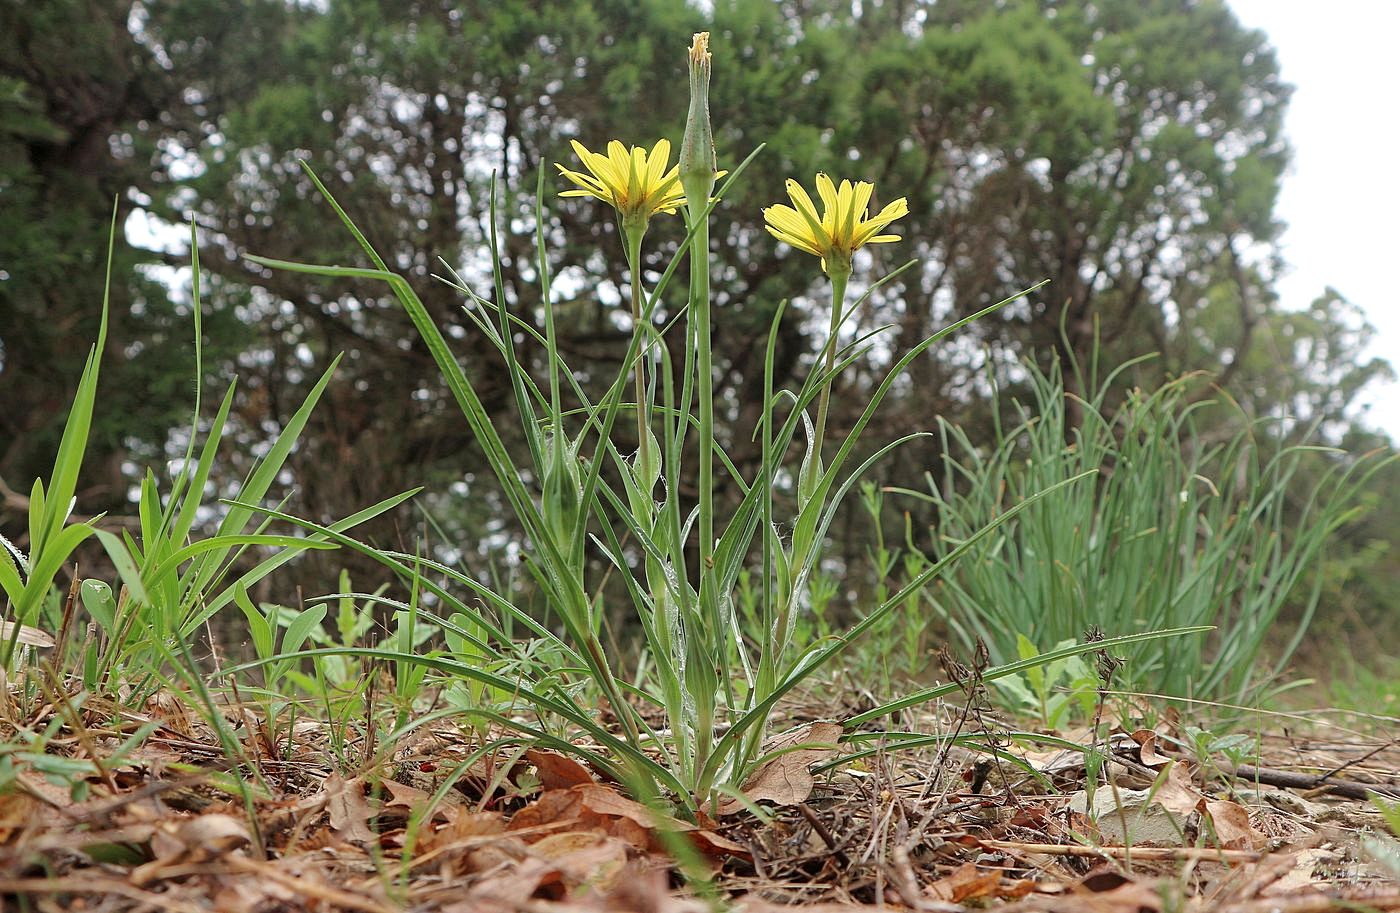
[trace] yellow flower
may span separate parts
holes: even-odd
[[[899,241],[900,235],[879,234],[889,224],[908,214],[907,199],[902,197],[885,206],[874,218],[867,218],[867,209],[874,187],[872,183],[842,181],[838,188],[826,174],[818,173],[816,177],[817,190],[823,204],[823,211],[819,219],[811,198],[797,181],[788,178],[785,187],[794,205],[776,204],[763,210],[767,230],[781,241],[821,258],[824,272],[834,265],[838,269],[849,273],[853,253],[866,244]]]
[[[607,155],[592,152],[577,141],[572,141],[572,146],[588,173],[577,172],[555,163],[560,172],[579,187],[562,192],[561,197],[594,197],[612,205],[617,209],[625,226],[644,227],[651,216],[659,212],[672,214],[686,201],[676,166],[667,167],[671,143],[661,138],[649,153],[642,147],[634,146],[629,150],[616,140],[609,143]]]

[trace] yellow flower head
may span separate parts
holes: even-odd
[[[867,218],[867,208],[875,186],[871,183],[842,181],[838,188],[826,174],[818,173],[816,178],[817,191],[824,207],[820,219],[811,198],[797,181],[788,178],[786,188],[793,205],[777,204],[763,210],[767,230],[781,241],[821,258],[823,271],[828,271],[831,266],[849,272],[853,253],[866,244],[899,241],[900,235],[879,234],[889,224],[908,214],[907,199],[902,197],[885,206],[874,218]]]
[[[594,197],[612,205],[617,209],[625,226],[644,227],[651,216],[659,212],[672,214],[686,201],[676,166],[667,167],[671,143],[661,138],[649,153],[642,147],[634,146],[628,149],[616,140],[609,143],[607,156],[592,152],[575,140],[571,144],[588,173],[577,172],[555,163],[560,172],[579,188],[565,191],[560,195],[575,197]]]

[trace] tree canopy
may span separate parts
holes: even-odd
[[[242,258],[250,252],[309,262],[351,262],[356,254],[298,165],[306,160],[413,283],[468,363],[490,357],[452,289],[432,278],[446,262],[485,295],[503,295],[528,320],[541,315],[532,273],[538,172],[545,171],[544,228],[568,299],[555,302],[570,357],[583,365],[615,363],[626,344],[623,255],[615,224],[588,202],[558,200],[553,163],[570,161],[569,141],[679,142],[686,100],[682,50],[695,30],[710,29],[716,61],[712,103],[721,168],[768,144],[722,210],[729,229],[716,238],[718,412],[740,467],[756,456],[745,411],[761,384],[761,342],[779,301],[793,298],[777,340],[779,384],[809,358],[819,276],[762,231],[761,207],[782,199],[783,179],[818,172],[876,182],[877,200],[908,196],[905,243],[857,259],[865,283],[910,257],[918,264],[874,296],[859,325],[896,324],[899,351],[946,323],[1047,278],[1050,285],[924,358],[880,420],[901,429],[937,413],[975,424],[991,377],[1014,387],[1019,359],[1121,362],[1148,351],[1161,353],[1139,379],[1204,370],[1257,416],[1300,411],[1344,435],[1357,389],[1389,368],[1359,356],[1367,331],[1334,295],[1302,313],[1280,311],[1273,289],[1280,264],[1275,198],[1290,153],[1280,130],[1289,95],[1266,35],[1244,27],[1220,0],[717,0],[704,12],[676,0],[428,1],[57,0],[41,6],[5,3],[0,41],[0,478],[17,488],[43,472],[97,315],[107,220],[113,197],[136,247],[122,247],[100,452],[108,468],[87,509],[120,508],[134,463],[162,457],[188,400],[190,361],[183,225],[194,219],[204,266],[211,374],[240,380],[235,419],[248,458],[293,410],[330,356],[347,353],[297,456],[295,508],[323,520],[424,481],[443,495],[471,481],[480,464],[404,314],[380,290],[262,270]],[[479,539],[492,510],[489,497],[449,508],[449,529]],[[503,286],[493,289],[486,249],[493,191],[503,252]],[[657,226],[652,268],[670,256],[684,229],[678,218]],[[933,446],[905,449],[889,473],[918,472],[933,463]],[[503,408],[510,391],[481,370],[488,407]],[[861,365],[841,382],[860,387],[881,365]],[[832,425],[854,420],[837,402]],[[245,469],[235,460],[220,470],[233,479]]]

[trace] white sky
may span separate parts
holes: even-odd
[[[1329,285],[1364,309],[1378,333],[1372,351],[1400,370],[1400,285],[1394,266],[1400,259],[1400,169],[1400,119],[1400,82],[1395,43],[1400,34],[1400,2],[1394,0],[1228,0],[1243,25],[1264,30],[1277,52],[1283,78],[1295,88],[1287,114],[1286,131],[1294,152],[1293,165],[1284,180],[1277,213],[1289,226],[1282,238],[1284,254],[1292,268],[1280,284],[1281,302],[1288,309],[1305,307]],[[1400,441],[1400,385],[1390,384],[1367,391],[1371,421]]]

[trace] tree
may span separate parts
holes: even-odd
[[[64,14],[93,22],[89,58],[23,52],[42,63],[4,114],[5,147],[41,144],[33,112],[58,125],[65,82],[80,76],[110,96],[102,193],[129,191],[145,213],[175,229],[193,213],[207,270],[207,319],[222,320],[214,374],[242,378],[235,420],[249,455],[295,409],[318,367],[340,350],[347,355],[296,457],[297,509],[326,520],[413,485],[428,483],[452,545],[483,549],[497,512],[471,442],[406,320],[382,289],[262,271],[241,258],[247,252],[318,262],[348,262],[358,255],[298,165],[306,159],[418,291],[483,386],[489,408],[506,411],[509,391],[490,384],[492,355],[463,314],[458,294],[432,278],[442,258],[484,296],[502,295],[525,320],[542,315],[533,268],[536,182],[543,171],[546,225],[568,353],[590,379],[617,361],[628,335],[621,247],[612,221],[590,204],[556,200],[553,161],[569,161],[568,140],[679,141],[685,99],[682,51],[694,30],[711,28],[717,64],[712,96],[721,166],[731,168],[761,141],[769,144],[722,207],[726,231],[716,239],[718,411],[730,456],[744,469],[758,457],[750,438],[764,336],[780,301],[793,298],[778,335],[778,384],[790,380],[812,354],[827,305],[809,259],[778,249],[762,228],[760,208],[782,198],[782,180],[821,171],[875,181],[881,200],[908,195],[912,213],[895,228],[907,239],[858,261],[859,283],[913,255],[920,264],[871,298],[859,329],[894,323],[895,336],[842,379],[830,426],[840,434],[894,350],[1045,277],[1051,284],[923,359],[879,416],[887,430],[926,426],[933,413],[976,423],[989,371],[1014,386],[1017,359],[1089,358],[1097,332],[1105,365],[1157,349],[1157,372],[1212,371],[1232,390],[1253,383],[1258,410],[1276,406],[1255,362],[1259,340],[1295,319],[1279,315],[1271,292],[1277,261],[1274,198],[1288,151],[1278,131],[1288,95],[1267,42],[1214,0],[866,0],[716,0],[708,14],[671,0],[507,2],[216,0],[66,1]],[[187,360],[173,357],[176,306],[147,288],[143,324],[121,338],[152,365],[142,389],[187,382]],[[883,472],[906,480],[934,462],[935,445],[905,448]],[[652,231],[651,271],[666,261],[682,234],[678,218]],[[126,445],[159,455],[168,423],[126,429]],[[486,252],[494,190],[504,283],[494,289]],[[27,350],[46,330],[33,321],[3,336],[7,351]],[[42,249],[33,260],[52,272],[34,285],[52,289],[63,265]],[[26,12],[32,35],[54,35],[55,23]],[[413,537],[386,524],[368,532],[382,541]],[[1335,312],[1325,310],[1309,336],[1326,338]],[[235,480],[245,467],[235,458],[222,471]],[[64,250],[101,248],[76,238]]]
[[[135,4],[110,0],[64,0],[31,5],[9,0],[0,9],[0,283],[0,520],[23,514],[30,482],[49,473],[69,403],[90,345],[95,341],[104,292],[105,260],[115,204],[118,233],[153,183],[151,173],[136,156],[132,131],[136,125],[157,123],[175,91],[148,50],[134,40],[128,26]],[[117,238],[106,359],[110,381],[103,385],[78,512],[124,511],[132,478],[131,463],[158,456],[169,430],[188,420],[191,398],[188,320],[158,274],[148,271],[165,258],[127,245]],[[217,319],[208,329],[231,347],[241,344],[241,325]]]

